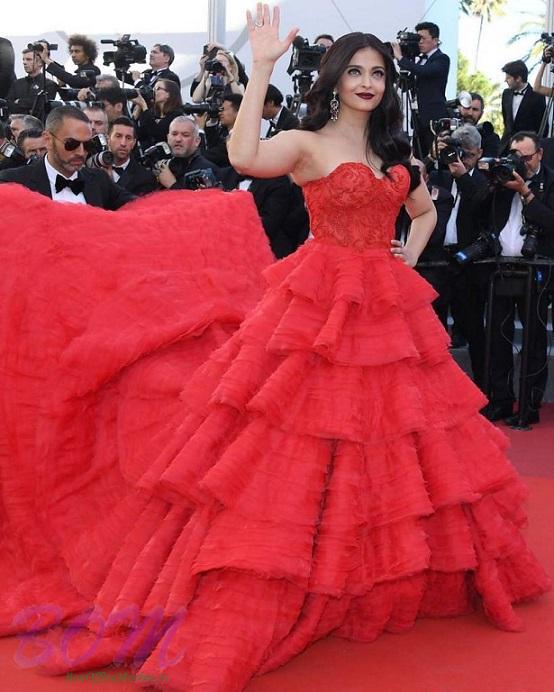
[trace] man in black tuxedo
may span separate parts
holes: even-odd
[[[125,116],[120,116],[110,123],[108,141],[108,146],[114,157],[114,164],[108,171],[116,183],[128,191],[139,196],[149,193],[157,189],[157,182],[152,172],[133,159],[132,154],[137,142],[135,126],[132,120]]]
[[[477,168],[477,164],[482,155],[481,136],[475,125],[463,124],[452,133],[452,137],[459,140],[463,157],[457,157],[448,163],[443,163],[440,168],[430,172],[430,183],[451,193],[452,203],[446,223],[441,259],[451,261],[455,254],[473,243],[479,234],[477,207],[479,194],[486,182],[484,175]],[[452,261],[445,267],[438,267],[431,270],[432,278],[431,283],[438,286],[439,296],[433,305],[446,329],[449,307],[454,318],[456,326],[467,339],[474,381],[478,386],[483,387],[485,344],[484,320],[487,274],[481,267],[467,266],[463,267]],[[446,142],[438,140],[439,152],[445,152]]]
[[[509,87],[502,92],[502,113],[504,125],[504,131],[501,141],[501,152],[506,152],[513,134],[523,131],[530,131],[540,134],[540,129],[546,105],[544,96],[535,92],[527,82],[528,76],[528,69],[523,61],[517,60],[504,65],[502,69],[506,76],[505,81]]]
[[[43,49],[39,56],[46,65],[46,71],[68,86],[74,89],[81,89],[95,86],[96,76],[100,74],[100,69],[93,64],[99,53],[95,41],[83,35],[76,34],[69,37],[68,42],[69,53],[76,69],[74,74],[69,73],[58,63],[51,59],[47,42],[39,41],[43,45]],[[67,94],[64,100],[71,100],[71,94]],[[59,93],[64,97],[63,87]]]
[[[298,129],[300,120],[283,105],[283,95],[278,88],[269,83],[266,94],[262,114],[262,118],[269,121],[269,127],[265,135],[267,139],[282,130]]]
[[[115,72],[120,80],[123,77],[126,83],[133,84],[137,89],[144,85],[152,89],[157,80],[162,79],[173,81],[181,88],[180,77],[169,68],[175,57],[174,50],[168,44],[155,44],[150,51],[149,58],[150,69],[148,69],[142,73],[138,71],[132,71],[130,75],[127,73]]]
[[[502,185],[483,189],[480,207],[488,216],[490,227],[498,232],[502,249],[501,254],[506,257],[521,257],[524,251],[525,229],[522,224],[529,224],[535,227],[538,233],[537,256],[554,259],[554,171],[542,163],[542,151],[537,134],[529,131],[515,134],[510,141],[510,150],[518,153],[523,160],[525,171],[524,177],[514,172],[513,177]],[[502,290],[503,279],[499,279],[499,289],[495,296],[492,315],[492,346],[490,380],[490,402],[483,412],[491,420],[507,419],[510,424],[518,424],[520,416],[513,417],[514,392],[513,387],[513,346],[515,313],[516,307],[521,321],[526,322],[524,295],[508,295],[506,290]],[[546,333],[548,298],[548,286],[544,286],[544,279],[552,271],[546,266],[535,268],[535,293],[532,297],[529,354],[527,415],[520,421],[524,424],[539,422],[539,410],[544,394],[547,378],[547,340]]]
[[[440,31],[438,26],[431,22],[423,22],[416,25],[415,29],[419,36],[419,45],[420,55],[414,60],[403,56],[399,42],[391,42],[394,55],[401,70],[405,70],[415,77],[415,94],[417,98],[418,110],[418,116],[417,133],[421,149],[421,158],[427,155],[433,141],[433,134],[430,128],[430,121],[443,118],[448,116],[445,93],[450,65],[450,58],[440,50]]]
[[[46,139],[47,153],[45,157],[33,164],[0,173],[0,182],[5,183],[15,182],[44,195],[56,201],[74,203],[89,204],[111,210],[117,209],[136,197],[116,184],[103,171],[84,167],[85,161],[92,137],[91,126],[86,115],[80,109],[69,106],[62,106],[51,111],[46,120]]]
[[[476,126],[481,135],[481,147],[483,157],[495,157],[499,156],[500,150],[500,137],[497,135],[491,122],[487,121],[479,123],[484,111],[484,101],[481,95],[475,92],[471,92],[471,102],[470,106],[466,108],[460,105],[459,109],[462,120],[466,123]]]

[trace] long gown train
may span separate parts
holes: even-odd
[[[49,461],[41,480],[41,497],[48,497],[41,514],[55,536],[74,591],[93,609],[85,609],[67,647],[67,627],[50,632],[52,646],[43,666],[52,673],[131,661],[150,684],[166,690],[239,691],[252,676],[279,666],[317,639],[330,634],[367,642],[384,631],[403,632],[420,616],[443,617],[469,612],[480,602],[493,624],[511,631],[522,626],[511,605],[548,590],[550,581],[522,539],[524,488],[506,457],[506,437],[477,413],[485,402],[480,392],[459,369],[448,353],[448,338],[430,306],[434,293],[427,283],[389,253],[394,221],[408,190],[408,171],[398,166],[382,179],[361,163],[348,163],[304,187],[315,240],[264,271],[269,290],[235,333],[196,370],[181,393],[182,411],[176,412],[153,444],[128,462],[130,484],[122,501],[70,537],[60,529],[59,507],[69,512],[79,503],[80,486]],[[58,450],[62,431],[47,424],[50,446]]]

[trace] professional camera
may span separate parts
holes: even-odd
[[[472,244],[454,254],[453,259],[462,266],[488,257],[496,257],[500,255],[502,250],[498,234],[493,231],[483,231]]]
[[[448,100],[445,104],[448,113],[452,115],[452,119],[461,119],[460,107],[466,108],[466,109],[471,107],[472,99],[471,94],[466,91],[462,91],[458,93],[455,99]]]
[[[529,222],[525,221],[520,232],[524,239],[521,251],[522,256],[528,259],[532,259],[537,255],[538,249],[538,240],[542,232],[539,228]]]
[[[89,101],[71,100],[65,101],[49,100],[47,106],[47,112],[59,107],[66,106],[72,106],[81,110],[83,110],[86,108],[99,108],[103,109],[104,105],[102,101]]]
[[[7,140],[0,146],[0,153],[10,162],[11,166],[16,167],[25,164],[26,160],[22,151],[14,144]]]
[[[34,43],[27,43],[27,50],[31,50],[37,53],[42,53],[45,46],[45,44],[38,42]],[[54,51],[58,50],[58,44],[48,43],[47,47],[49,51]]]
[[[397,32],[397,37],[396,37],[401,49],[403,57],[414,59],[420,54],[419,45],[420,37],[418,33],[409,32],[406,28]]]
[[[102,134],[97,134],[91,140],[94,144],[96,150],[87,156],[86,163],[87,167],[92,168],[102,168],[113,165],[114,161],[114,154],[109,150],[106,136]]]
[[[144,151],[141,159],[141,163],[152,169],[159,161],[170,159],[172,156],[172,152],[168,143],[163,141],[151,146]]]
[[[147,51],[136,39],[130,39],[130,34],[125,34],[119,40],[103,39],[99,42],[102,44],[111,44],[118,49],[115,51],[107,51],[103,53],[103,64],[107,66],[113,63],[116,69],[127,71],[132,64],[137,63],[145,63]]]
[[[196,103],[185,103],[182,108],[184,115],[201,115],[207,113],[210,119],[216,118],[219,116],[220,106],[218,99],[214,99],[210,102]]]
[[[464,152],[462,148],[461,141],[453,137],[445,137],[441,140],[446,143],[445,147],[439,150],[439,162],[447,166],[448,165],[464,158]]]
[[[513,179],[513,173],[516,172],[522,177],[526,177],[526,170],[524,162],[518,154],[514,153],[501,157],[484,157],[479,160],[477,164],[478,169],[484,173],[493,183],[501,185]]]
[[[451,133],[455,131],[459,127],[463,124],[462,120],[458,118],[439,118],[441,119],[434,120],[430,122],[430,128],[434,135],[438,136],[442,133],[450,132]]]
[[[212,169],[208,168],[194,170],[184,174],[178,175],[173,168],[178,169],[179,158],[174,158],[169,162],[169,166],[176,178],[183,177],[185,189],[192,190],[204,189],[217,187],[221,187],[221,185],[217,179]]]
[[[310,45],[308,40],[298,35],[293,41],[293,50],[289,66],[286,71],[290,75],[297,71],[303,73],[310,73],[319,70],[320,66],[321,60],[326,51],[325,47],[318,44],[314,45]]]
[[[209,59],[205,61],[205,70],[212,75],[218,74],[225,75],[226,73],[226,69],[223,64],[219,61],[214,59]]]

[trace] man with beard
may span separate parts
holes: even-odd
[[[482,156],[487,157],[498,157],[500,150],[500,137],[496,133],[491,122],[487,121],[479,123],[484,111],[484,101],[481,95],[471,91],[471,105],[466,108],[460,105],[460,114],[464,122],[476,126],[481,136],[481,142]]]
[[[51,111],[47,118],[45,134],[47,153],[45,157],[33,164],[0,172],[0,183],[18,183],[55,201],[71,203],[89,204],[111,210],[117,209],[129,201],[134,200],[135,196],[115,184],[103,171],[84,167],[87,155],[91,150],[92,130],[88,118],[81,110],[71,106],[62,106]]]
[[[137,143],[135,127],[132,120],[125,116],[120,116],[113,121],[109,127],[108,146],[114,157],[114,165],[108,169],[116,183],[130,192],[137,195],[144,195],[157,189],[156,179],[150,170],[145,168],[132,158],[132,153]]]

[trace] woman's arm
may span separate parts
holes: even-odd
[[[207,82],[209,75],[207,72],[204,72],[197,86],[192,94],[191,98],[194,103],[200,103],[204,101],[209,89]]]
[[[247,22],[252,54],[252,71],[228,145],[229,157],[232,165],[238,172],[257,177],[273,177],[291,172],[302,155],[302,132],[290,131],[282,133],[266,142],[260,142],[259,135],[264,100],[272,71],[275,63],[289,48],[299,29],[292,29],[283,41],[279,39],[279,8],[275,6],[272,22],[269,7],[258,2],[255,20],[247,11]]]
[[[396,240],[391,241],[392,246],[391,251],[394,255],[413,268],[417,262],[419,257],[425,248],[436,225],[436,210],[425,184],[421,182],[410,194],[404,204],[412,220],[409,235],[406,243],[403,247],[401,242]]]
[[[544,73],[547,63],[541,62],[540,66],[535,79],[533,86],[533,90],[537,93],[548,97],[552,95],[554,91],[552,87],[549,87],[542,85],[542,81]]]

